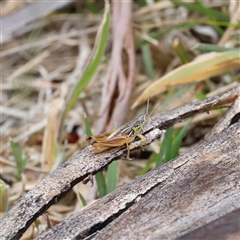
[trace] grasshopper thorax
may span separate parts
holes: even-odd
[[[132,128],[135,133],[139,133],[146,124],[148,121],[148,114],[142,114],[138,116],[137,119],[136,118],[134,124]]]

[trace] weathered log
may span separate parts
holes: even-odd
[[[190,236],[198,236],[197,232],[192,232],[193,231],[204,226],[208,228],[207,224],[215,224],[211,222],[237,209],[240,210],[240,159],[239,155],[240,151],[239,139],[240,135],[240,123],[238,122],[230,126],[220,133],[215,135],[210,139],[199,144],[185,154],[157,169],[155,169],[141,177],[127,184],[110,194],[94,203],[79,213],[73,216],[38,236],[36,239],[82,239],[93,234],[92,239],[175,239],[191,232],[188,239],[199,239]],[[236,223],[232,222],[231,226],[234,230],[229,229],[229,233],[238,234],[240,226],[236,227]],[[235,220],[239,222],[239,216],[235,216]],[[211,235],[218,236],[217,232]]]
[[[180,240],[185,240],[202,239],[206,240],[219,239],[224,239],[239,240],[240,238],[240,208],[238,208],[238,209],[225,215],[225,216],[221,217],[214,221],[199,228],[194,231],[182,236],[176,239]]]
[[[117,238],[122,234],[123,238],[131,238],[162,236],[177,237],[186,233],[201,226],[202,222],[208,223],[237,208],[237,201],[240,195],[238,187],[240,182],[239,175],[239,123],[234,118],[236,114],[228,120],[229,124],[226,128],[195,147],[186,154],[167,164],[123,186],[75,215],[39,236],[39,239],[70,239],[87,237],[89,234],[96,233],[96,238]],[[111,149],[101,154],[95,154],[88,147],[76,154],[68,161],[51,173],[24,196],[18,202],[6,215],[0,224],[0,239],[18,239],[32,222],[50,206],[69,191],[74,185],[100,170],[113,161],[120,158],[126,152],[126,148]],[[207,111],[211,109],[235,101],[240,91],[240,85],[223,94],[170,111],[153,116],[146,128],[147,145],[158,138],[164,130],[176,123],[199,112]],[[171,225],[176,224],[180,225],[181,221],[185,221],[185,229],[175,228],[174,232]],[[202,208],[197,208],[196,201],[203,201],[207,211]],[[129,145],[131,149],[138,148],[140,140]],[[209,211],[213,211],[208,219],[204,219]],[[186,215],[185,209],[189,209],[191,214]],[[221,206],[222,212],[221,214],[216,210]],[[150,225],[154,219],[158,220],[154,225]],[[176,211],[181,214],[174,217]],[[190,224],[189,220],[195,222]],[[240,112],[238,103],[238,113]]]

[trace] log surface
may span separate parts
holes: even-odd
[[[79,213],[73,216],[38,236],[36,239],[82,239],[94,233],[91,239],[175,239],[195,230],[237,209],[240,210],[239,201],[240,203],[240,156],[239,158],[240,148],[239,142],[240,136],[240,123],[238,122],[208,140],[201,143],[182,156],[164,165],[127,184],[94,203]],[[237,235],[238,230],[234,229]]]
[[[117,190],[83,210],[80,214],[72,217],[46,232],[51,236],[53,232],[57,234],[59,227],[66,230],[66,236],[74,238],[78,235],[78,238],[85,237],[92,233],[101,238],[101,233],[104,237],[105,231],[115,222],[124,217],[118,224],[119,231],[129,230],[120,224],[125,221],[125,217],[130,220],[130,216],[126,216],[130,209],[135,208],[143,201],[140,198],[146,199],[150,197],[152,192],[163,193],[159,195],[159,204],[165,195],[171,199],[176,194],[175,198],[182,197],[181,191],[185,184],[193,185],[191,181],[199,188],[194,194],[199,194],[212,184],[214,187],[218,177],[225,187],[232,184],[231,189],[222,189],[225,197],[228,195],[232,200],[231,210],[236,209],[234,194],[238,194],[236,190],[240,181],[235,179],[235,175],[237,168],[239,172],[239,147],[237,141],[239,138],[239,121],[233,120],[239,113],[239,104],[237,104],[237,113],[233,114],[225,122],[226,125],[221,132],[215,134],[204,142],[192,149],[189,155],[184,155],[169,163],[159,168],[154,170]],[[15,206],[13,206],[0,223],[0,239],[16,239],[22,236],[31,223],[49,207],[68,192],[74,185],[99,171],[115,160],[126,154],[126,147],[114,148],[100,154],[94,154],[89,146],[83,150],[78,152],[70,159],[61,166],[52,172],[19,200]],[[148,144],[160,137],[164,130],[178,122],[197,113],[207,111],[211,109],[228,103],[232,103],[238,97],[240,90],[240,85],[225,93],[166,112],[153,116],[146,127],[145,136]],[[136,141],[130,144],[131,149],[139,148],[140,141]],[[75,219],[77,226],[71,219],[75,217],[80,218],[79,222]],[[171,202],[164,206],[171,211]],[[202,196],[201,201],[208,197],[207,192],[206,195]],[[197,184],[194,179],[202,179]],[[173,187],[175,189],[171,196],[170,192]],[[129,232],[137,231],[139,226]],[[156,205],[160,210],[162,208],[155,203],[153,207]],[[179,182],[180,188],[174,185]],[[212,193],[216,193],[212,189],[208,189]],[[194,195],[191,199],[189,195],[189,199],[195,200]],[[211,220],[218,218],[214,215]],[[161,222],[167,224],[163,218]],[[225,179],[228,182],[224,182],[220,179]],[[196,227],[201,225],[196,222]],[[139,210],[144,207],[143,203]],[[231,176],[234,179],[227,179]],[[183,231],[184,235],[188,231]],[[164,188],[165,184],[169,187]],[[103,231],[98,233],[99,229]],[[227,201],[224,197],[223,201]],[[216,190],[220,196],[221,194]]]

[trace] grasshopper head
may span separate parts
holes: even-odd
[[[148,122],[145,122],[145,118],[146,114],[142,114],[140,115],[139,115],[135,122],[133,127],[132,128],[134,131],[136,133],[142,130],[143,126]]]

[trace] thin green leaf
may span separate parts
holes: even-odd
[[[21,147],[18,143],[11,141],[10,143],[13,155],[15,159],[16,163],[16,172],[15,177],[17,181],[21,181],[21,175],[24,170],[26,165],[29,161],[28,157],[22,158],[22,151]]]
[[[140,4],[142,7],[147,6],[146,0],[137,0],[138,4]]]
[[[9,207],[9,187],[1,178],[0,180],[0,212],[4,213],[7,212],[7,211]]]
[[[192,119],[190,119],[187,123],[179,132],[176,137],[173,141],[172,143],[171,150],[170,159],[173,159],[177,157],[178,155],[179,149],[182,143],[183,138],[185,135],[189,126],[191,123]]]
[[[172,46],[178,56],[181,60],[183,64],[190,62],[190,59],[187,52],[185,48],[181,42],[179,38],[175,38],[172,44]]]
[[[188,29],[196,25],[198,25],[198,23],[191,23],[187,22],[185,23],[181,23],[181,24],[168,27],[165,28],[159,31],[153,32],[149,34],[149,36],[155,39],[158,39],[165,36],[166,34],[175,29],[183,30]],[[144,39],[140,39],[136,41],[135,44],[138,47],[142,45],[143,44],[149,43]]]
[[[140,176],[145,174],[146,173],[150,170],[153,163],[156,163],[158,156],[158,154],[153,154],[153,155],[144,168],[140,171],[138,175]]]
[[[240,26],[240,24],[236,23],[233,23],[225,21],[219,21],[208,19],[203,19],[199,21],[199,24],[206,24],[214,26],[230,27],[239,28]]]
[[[212,44],[202,44],[202,43],[197,45],[192,49],[196,49],[204,52],[222,52],[229,51],[233,50],[240,51],[240,48],[228,48]]]
[[[165,136],[161,145],[160,151],[158,155],[156,163],[156,167],[157,167],[161,166],[164,162],[164,158],[166,149],[165,145],[168,143],[166,143],[166,139]]]
[[[89,120],[86,115],[85,113],[84,115],[84,122],[87,136],[92,136],[92,134]]]
[[[115,190],[117,186],[117,181],[118,169],[118,165],[117,161],[112,162],[108,167],[107,176],[107,193],[109,193]]]
[[[81,193],[79,191],[79,197],[82,203],[82,204],[84,207],[87,206],[87,203],[85,199]]]
[[[141,46],[143,58],[144,63],[146,72],[149,78],[153,79],[154,77],[154,70],[153,66],[151,53],[150,48],[148,43],[146,43]]]
[[[204,100],[206,98],[206,94],[204,93],[199,93],[195,94],[195,95],[198,100]]]
[[[41,223],[39,219],[36,219],[34,222],[36,228],[39,230],[39,227]]]
[[[164,162],[167,162],[171,160],[171,151],[172,151],[171,147],[173,135],[173,132],[174,128],[172,127],[171,127],[166,131],[165,135],[166,141],[165,159]]]
[[[171,1],[176,7],[182,6],[191,11],[197,12],[202,14],[205,15],[205,13],[202,8],[199,8],[199,5],[195,3],[191,3],[183,2],[180,0],[171,0]],[[221,21],[229,22],[230,21],[230,17],[226,14],[225,14],[220,11],[213,9],[209,9],[210,12],[213,17],[214,15],[214,19]]]
[[[196,0],[196,2],[199,7],[199,9],[201,9],[204,13],[204,14],[210,18],[211,20],[215,20],[214,14],[213,13],[210,8],[206,8],[203,4],[201,0]],[[222,35],[224,32],[220,27],[216,25],[217,26],[215,26],[219,33]]]
[[[94,14],[98,13],[97,12],[96,7],[95,9],[94,2],[91,0],[84,0],[84,2],[88,9]]]
[[[97,36],[96,41],[94,48],[94,55],[92,60],[86,68],[84,73],[80,80],[74,88],[71,96],[69,100],[66,109],[67,114],[70,110],[71,110],[78,99],[79,94],[83,91],[95,73],[99,65],[100,65],[101,59],[104,53],[107,41],[108,33],[109,30],[110,14],[109,10],[105,12],[104,20],[101,27],[101,31],[99,36]]]
[[[97,173],[96,174],[96,180],[98,188],[100,198],[101,197],[102,197],[106,195],[107,193],[107,188],[105,178],[103,174],[103,172],[99,172]]]
[[[158,155],[156,163],[156,167],[158,167],[164,163],[166,158],[166,154],[168,150],[166,150],[170,147],[168,146],[171,146],[171,142],[172,136],[169,135],[172,134],[172,129],[169,128],[166,132],[164,136],[164,138],[161,145],[160,151]]]
[[[108,1],[105,1],[105,7],[104,18],[99,29],[96,39],[94,49],[92,54],[92,58],[90,58],[90,62],[87,64],[84,72],[82,76],[79,81],[72,89],[71,94],[70,93],[62,114],[60,124],[58,135],[58,141],[61,141],[61,137],[63,125],[65,119],[68,113],[73,107],[77,101],[80,94],[83,91],[94,75],[97,69],[101,62],[101,59],[104,53],[107,41],[108,34],[110,21],[110,9]]]
[[[11,141],[10,142],[10,143],[12,151],[14,157],[16,162],[21,162],[22,158],[22,150],[19,144],[15,142]]]

